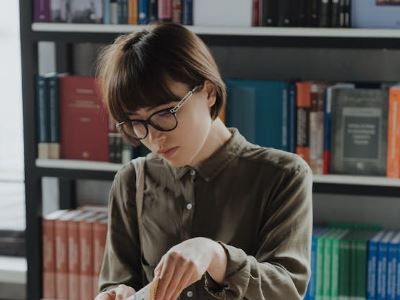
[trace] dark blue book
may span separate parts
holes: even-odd
[[[281,81],[231,80],[227,80],[228,97],[227,114],[227,122],[230,126],[238,128],[248,141],[266,147],[270,147],[288,151],[288,126],[287,122],[288,110],[288,93],[289,83]]]
[[[378,265],[377,284],[377,291],[376,300],[386,300],[387,292],[387,269],[388,249],[388,245],[394,234],[394,232],[390,231],[384,234],[384,236],[381,240],[378,245],[378,260],[377,267]]]
[[[139,24],[144,25],[149,23],[149,12],[150,4],[149,0],[139,0],[138,6],[139,12]]]
[[[296,152],[297,136],[297,118],[296,97],[296,87],[295,83],[290,83],[288,89],[288,151],[294,153]]]
[[[398,231],[393,238],[392,238],[388,244],[388,259],[387,264],[388,264],[387,268],[388,272],[387,277],[387,294],[386,299],[392,300],[396,300],[396,282],[398,258],[398,254],[400,243],[400,234]]]
[[[185,25],[193,25],[193,0],[182,0],[182,24]]]
[[[373,238],[369,240],[368,245],[368,264],[367,287],[367,299],[370,300],[375,300],[377,292],[376,293],[377,281],[377,272],[378,250],[378,244],[381,239],[385,233],[384,231],[379,231]]]
[[[156,0],[150,0],[149,7],[149,18],[150,22],[156,22],[158,19],[158,1]]]
[[[49,101],[48,99],[49,107],[49,158],[54,159],[60,159],[60,115],[59,92],[59,75],[54,73],[48,76],[48,93]]]
[[[38,158],[41,158],[45,159],[49,158],[49,151],[48,147],[50,140],[50,130],[49,126],[50,118],[49,102],[48,91],[48,79],[46,76],[38,75],[36,77],[36,104],[37,112],[36,110],[37,118],[37,134],[38,154]]]

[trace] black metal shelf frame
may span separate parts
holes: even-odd
[[[42,202],[41,179],[45,177],[59,177],[60,203],[60,208],[72,208],[76,206],[75,191],[76,180],[81,179],[112,180],[116,171],[101,171],[39,167],[35,165],[36,155],[35,124],[35,99],[34,75],[38,72],[37,53],[37,41],[53,41],[59,43],[76,43],[83,42],[110,43],[120,34],[125,32],[116,32],[108,33],[32,31],[32,23],[33,1],[20,0],[21,63],[22,67],[22,83],[25,167],[26,222],[27,284],[27,294],[29,299],[36,300],[41,299],[42,289],[41,224]],[[381,38],[327,37],[269,36],[223,35],[199,34],[208,45],[261,47],[331,48],[348,49],[400,49],[400,38]],[[316,183],[313,192],[320,193],[352,194],[363,195],[375,195],[393,197],[400,197],[400,188],[376,186],[352,185],[325,183]]]

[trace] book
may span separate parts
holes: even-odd
[[[56,289],[56,248],[55,239],[55,220],[68,212],[67,210],[57,210],[47,215],[42,218],[42,266],[43,274],[42,272],[43,284],[43,298],[52,299],[57,298]]]
[[[93,294],[96,295],[99,290],[98,281],[102,263],[106,241],[107,229],[107,215],[104,215],[104,217],[93,223]]]
[[[332,0],[331,4],[330,19],[330,27],[340,27],[340,0]]]
[[[293,26],[293,18],[294,16],[293,11],[292,0],[279,0],[278,5],[278,15],[277,26],[280,27],[289,27]]]
[[[50,17],[50,0],[34,0],[33,19],[34,22],[49,22],[51,18]]]
[[[294,83],[289,83],[288,92],[288,117],[287,115],[288,121],[288,139],[288,151],[294,153],[296,152],[297,132],[297,123],[296,92],[296,84]]]
[[[400,178],[400,86],[395,86],[390,88],[389,92],[388,131],[387,161],[387,171],[386,176],[393,178]]]
[[[49,111],[49,141],[48,148],[49,152],[48,154],[50,159],[60,159],[60,115],[59,92],[59,78],[67,74],[54,74],[48,77],[48,93],[49,101],[48,99]]]
[[[278,0],[261,0],[261,25],[264,26],[277,26],[278,22],[278,4],[279,4]]]
[[[172,0],[158,0],[158,19],[159,21],[168,22],[172,20]]]
[[[318,27],[319,23],[319,5],[318,5],[320,0],[308,0],[307,2],[306,11],[306,15],[307,23],[308,27]]]
[[[144,10],[145,8],[140,6],[140,3],[143,1],[137,0],[128,0],[127,4],[128,6],[128,19],[127,23],[130,24],[134,25],[137,24],[147,24],[145,23],[140,23],[140,19],[142,16],[142,21],[144,22],[146,17],[144,13],[141,17],[141,11],[139,10],[143,9]]]
[[[227,122],[229,126],[235,127],[252,143],[267,147],[271,147],[283,150],[288,150],[288,144],[287,138],[288,126],[287,114],[288,104],[288,83],[283,81],[242,80],[226,80],[228,94],[227,115]],[[269,129],[274,128],[274,130]]]
[[[127,300],[155,300],[156,293],[158,284],[158,279],[155,279],[147,285],[133,295],[127,298]]]
[[[302,157],[308,163],[310,158],[309,154],[310,150],[309,143],[309,128],[310,122],[309,122],[311,102],[310,92],[311,82],[296,82],[296,93],[297,101],[296,99],[297,115],[297,132],[296,153]]]
[[[394,234],[393,230],[385,233],[385,234],[379,242],[378,245],[378,252],[377,271],[378,269],[377,278],[377,294],[376,300],[385,300],[387,295],[387,273],[388,245]]]
[[[103,1],[97,0],[98,1],[88,0],[81,0],[77,1],[71,0],[65,0],[65,4],[67,7],[67,21],[71,23],[103,23]]]
[[[110,20],[111,24],[118,24],[118,6],[117,0],[110,0]]]
[[[138,5],[138,9],[139,19],[138,23],[141,24],[148,24],[149,22],[149,14],[150,4],[149,0],[139,0]]]
[[[331,0],[320,0],[319,7],[319,27],[330,27],[331,21],[330,17],[331,9]]]
[[[235,26],[250,27],[252,22],[252,1],[232,0],[220,0],[218,1],[212,0],[193,1],[193,22],[195,26]],[[226,13],[228,8],[233,7],[236,9],[230,9],[228,14]]]
[[[398,258],[398,254],[400,243],[400,232],[396,232],[392,239],[389,241],[388,246],[388,250],[387,257],[388,255],[387,264],[387,268],[388,272],[387,277],[387,299],[393,300],[392,299],[396,300],[396,282]]]
[[[57,23],[62,22],[66,22],[68,21],[67,8],[69,1],[54,0],[50,0],[50,16],[51,22],[55,22]]]
[[[49,123],[50,125],[50,112],[49,108],[48,85],[48,76],[36,75],[36,104],[37,112],[36,110],[37,130],[37,153],[38,151],[37,157],[41,159],[48,159],[50,156],[49,152],[50,134]]]
[[[65,76],[60,79],[61,134],[61,158],[66,159],[78,159],[100,161],[108,161],[108,116],[102,102],[95,78],[82,76]]]
[[[386,90],[380,89],[342,89],[341,88],[333,90],[332,101],[332,107],[331,160],[331,173],[339,174],[380,175],[386,175],[387,135],[388,109],[388,94]]]
[[[158,20],[158,0],[149,0],[149,23],[154,22]],[[187,2],[186,0],[182,0],[184,1],[183,6],[185,10],[185,2]],[[190,24],[185,24],[188,25],[192,25]],[[191,1],[193,0],[189,0]]]
[[[103,24],[111,24],[111,1],[109,0],[103,0]]]
[[[324,84],[320,83],[312,83],[310,89],[310,98],[311,102],[309,116],[309,164],[314,174],[323,175],[323,167],[324,135],[324,112],[325,92],[326,88]]]
[[[368,268],[367,283],[368,281],[367,288],[367,299],[369,300],[376,299],[376,294],[377,294],[376,290],[377,286],[377,272],[378,250],[378,244],[381,239],[384,235],[386,231],[381,231],[377,233],[368,241]]]
[[[400,7],[399,3],[391,2],[384,5],[378,1],[374,0],[353,0],[351,10],[351,18],[352,26],[358,28],[400,28]]]
[[[260,16],[261,12],[260,8],[261,4],[261,0],[252,0],[252,26],[255,27],[260,26]]]
[[[129,18],[129,5],[128,0],[116,0],[117,6],[117,19],[118,24],[128,24]],[[136,5],[136,9],[137,11],[137,7]],[[137,16],[136,16],[136,20],[137,20]],[[137,21],[136,22],[135,24],[137,24]],[[131,16],[134,17],[135,17],[135,16]]]
[[[172,0],[172,22],[174,22],[180,24],[182,23],[182,1],[180,0]]]

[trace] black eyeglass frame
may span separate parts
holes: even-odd
[[[202,84],[194,87],[179,101],[177,105],[173,107],[160,110],[153,113],[147,118],[145,120],[137,119],[129,119],[125,121],[117,123],[116,126],[118,130],[123,131],[121,129],[124,124],[131,123],[133,129],[133,123],[141,123],[144,127],[146,131],[143,137],[135,137],[135,139],[140,140],[145,139],[148,135],[149,131],[148,126],[150,125],[154,128],[160,131],[167,132],[174,130],[178,125],[178,120],[176,114],[180,109],[193,95],[204,86]],[[165,129],[152,122],[151,119],[153,116],[165,111],[170,113],[175,119],[176,123],[174,127],[170,129]]]

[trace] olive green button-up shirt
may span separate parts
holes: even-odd
[[[298,156],[271,148],[265,148],[249,143],[237,130],[232,128],[233,135],[229,141],[196,169],[189,167],[175,168],[156,155],[150,154],[146,157],[145,170],[145,183],[143,207],[143,256],[141,260],[135,197],[135,171],[132,164],[125,165],[116,175],[110,192],[108,236],[100,279],[100,290],[119,284],[126,284],[137,290],[153,279],[153,272],[161,258],[171,247],[185,240],[195,237],[206,237],[219,242],[227,252],[228,262],[224,286],[217,285],[207,273],[202,279],[184,290],[179,299],[250,299],[254,300],[269,299],[300,299],[304,296],[310,275],[310,250],[312,226],[312,173],[306,163]]]

